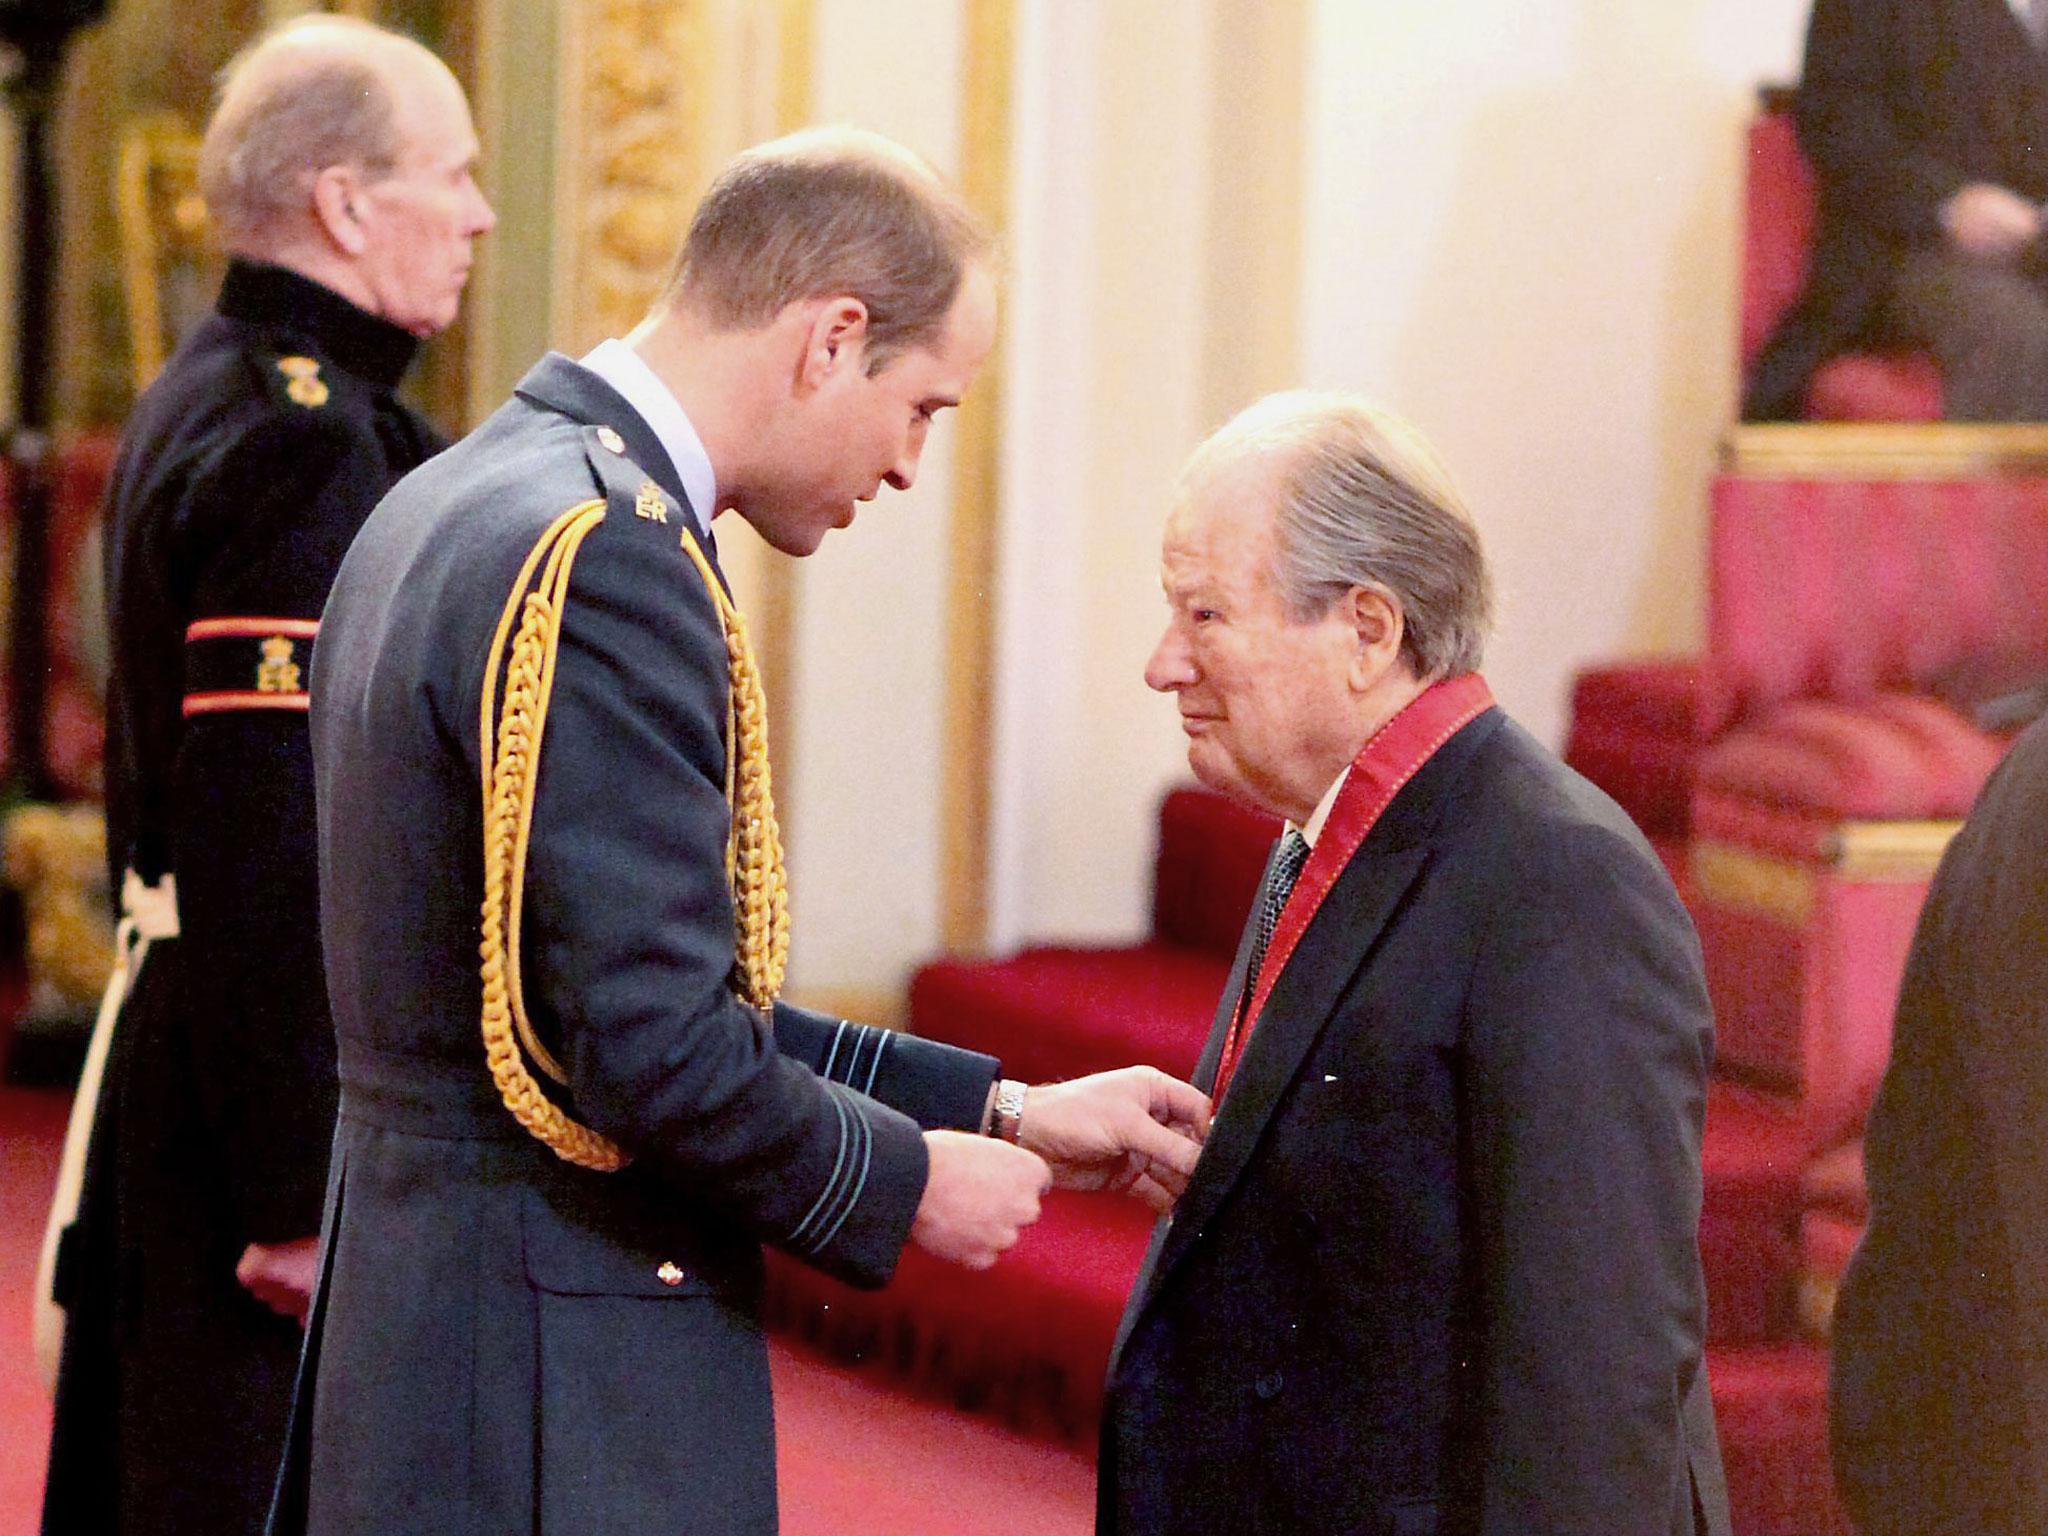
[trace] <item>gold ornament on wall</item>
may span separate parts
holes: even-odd
[[[564,218],[558,229],[558,331],[571,349],[624,333],[640,320],[666,280],[695,196],[706,178],[713,153],[715,95],[709,81],[720,57],[721,30],[712,0],[572,0],[565,10],[565,150],[559,161]]]

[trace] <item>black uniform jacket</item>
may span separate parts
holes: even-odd
[[[1866,1536],[2027,1536],[2048,1529],[2048,721],[2025,731],[1993,776],[1938,869],[1912,947],[1896,1018],[1892,1054],[1865,1141],[1871,1216],[1836,1303],[1832,1361],[1833,1464],[1850,1512]]]
[[[1815,172],[1819,207],[1807,288],[1759,354],[1747,387],[1742,414],[1750,420],[1795,419],[1808,375],[1831,355],[1870,341],[1893,274],[1906,251],[1940,244],[1939,209],[1966,182],[2001,184],[2036,202],[2048,200],[2048,57],[2033,45],[2005,0],[1814,0],[1796,109],[1800,142]]]
[[[269,1501],[299,1342],[297,1325],[262,1308],[233,1279],[246,1244],[309,1237],[319,1226],[336,1099],[333,1037],[319,955],[313,787],[304,684],[322,604],[351,539],[382,494],[442,443],[394,394],[416,341],[305,277],[240,261],[229,268],[217,306],[140,399],[122,436],[106,511],[105,559],[113,664],[108,701],[108,841],[113,872],[176,878],[181,937],[152,947],[115,1032],[76,1222],[61,1254],[57,1290],[69,1313],[46,1505],[46,1531],[256,1530]]]
[[[276,1530],[321,1533],[768,1532],[776,1525],[767,1356],[755,1322],[764,1239],[854,1283],[880,1284],[891,1272],[924,1189],[923,1127],[978,1125],[996,1069],[992,1059],[779,1006],[769,1018],[735,1000],[733,908],[725,867],[727,665],[714,601],[681,542],[688,520],[680,479],[650,430],[607,385],[569,360],[550,355],[477,432],[401,485],[376,511],[346,561],[326,613],[314,697],[324,927],[343,1082],[324,1279],[311,1327]],[[487,651],[523,561],[558,515],[595,498],[606,514],[576,554],[544,731],[525,879],[523,992],[538,1031],[567,1065],[573,1113],[634,1155],[622,1173],[567,1165],[518,1127],[498,1099],[480,1041],[479,915],[483,896],[479,743]]]
[[[1696,1239],[1701,1193],[1700,1141],[1712,1033],[1696,937],[1663,869],[1624,814],[1494,709],[1455,733],[1400,790],[1317,910],[1254,1026],[1188,1190],[1159,1232],[1131,1297],[1111,1366],[1101,1449],[1098,1531],[1127,1536],[1229,1532],[1393,1536],[1726,1536],[1729,1526],[1703,1358],[1704,1296]],[[1196,1082],[1210,1082],[1247,962],[1243,946]]]

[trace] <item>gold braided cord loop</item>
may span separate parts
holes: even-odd
[[[480,729],[485,825],[485,889],[482,919],[482,1030],[487,1062],[500,1095],[521,1126],[569,1162],[601,1171],[621,1169],[629,1158],[616,1144],[570,1118],[546,1095],[527,1067],[527,1059],[560,1085],[567,1074],[534,1031],[524,1003],[518,960],[524,879],[538,784],[538,767],[574,557],[582,541],[604,518],[605,502],[594,500],[572,508],[551,524],[521,567],[493,639],[482,693]],[[681,539],[718,611],[726,646],[728,673],[726,794],[731,814],[725,864],[735,903],[736,987],[745,1001],[762,1009],[772,1006],[785,973],[789,922],[786,872],[774,809],[767,747],[765,697],[743,622],[690,530]],[[501,668],[505,679],[502,709],[497,698]]]
[[[681,542],[698,569],[718,610],[727,648],[729,677],[727,751],[727,796],[731,811],[726,863],[734,898],[740,996],[756,1008],[770,1008],[781,989],[786,969],[789,918],[786,870],[773,801],[765,694],[748,639],[744,617],[729,598],[690,529],[685,528]]]
[[[526,1067],[522,1045],[546,1074],[562,1082],[562,1068],[542,1046],[525,1011],[519,984],[518,939],[524,872],[547,704],[561,632],[561,605],[576,547],[604,516],[605,502],[597,499],[570,509],[551,524],[527,559],[512,590],[492,644],[483,692],[480,751],[484,785],[485,884],[480,951],[483,995],[481,1025],[487,1064],[503,1101],[521,1126],[568,1162],[600,1171],[616,1171],[629,1160],[616,1144],[574,1121],[549,1099]],[[502,714],[494,719],[497,680],[515,618],[519,623],[506,672]],[[527,591],[534,569],[545,558],[548,563],[538,590]]]

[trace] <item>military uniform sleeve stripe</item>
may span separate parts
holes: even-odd
[[[854,1111],[853,1122],[859,1129],[859,1168],[838,1215],[821,1235],[812,1251],[822,1251],[829,1246],[857,1205],[866,1186],[872,1158],[872,1130],[863,1116]]]
[[[857,1085],[860,1077],[860,1058],[864,1048],[870,1044],[871,1030],[864,1026],[851,1026],[856,1030],[853,1048],[848,1057],[844,1073],[836,1079],[851,1087]]]
[[[790,1239],[792,1246],[808,1257],[822,1252],[835,1238],[865,1190],[871,1166],[873,1132],[865,1117],[839,1092],[827,1089],[840,1121],[841,1138],[834,1169],[824,1191]]]
[[[228,616],[197,620],[187,626],[185,638],[188,642],[225,638],[260,638],[277,635],[298,639],[311,639],[317,636],[320,623],[316,620],[285,618]]]
[[[827,1208],[845,1172],[851,1132],[850,1123],[853,1118],[849,1109],[839,1097],[828,1088],[827,1096],[839,1118],[839,1143],[832,1172],[810,1210],[793,1231],[790,1238],[791,1245],[803,1245]]]
[[[309,711],[309,695],[304,692],[292,693],[267,693],[252,691],[221,692],[188,694],[182,700],[181,713],[185,717],[244,710],[278,710],[304,712]]]
[[[862,1091],[871,1095],[873,1090],[883,1054],[893,1036],[889,1031],[877,1031],[878,1036],[874,1052]]]
[[[820,1076],[831,1079],[841,1044],[848,1026],[848,1021],[840,1020],[835,1029],[831,1047],[823,1065]]]

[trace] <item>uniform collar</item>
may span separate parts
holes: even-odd
[[[716,473],[700,438],[678,399],[640,355],[624,342],[615,338],[602,342],[580,360],[580,365],[610,385],[638,412],[661,443],[680,478],[686,504],[700,534],[709,533],[710,519],[715,514]]]
[[[419,339],[378,316],[372,315],[328,287],[289,269],[239,258],[230,261],[215,308],[224,317],[283,334],[330,363],[369,382],[389,389],[396,386],[417,354]]]
[[[514,390],[519,397],[586,425],[611,427],[621,435],[629,459],[673,496],[688,500],[682,481],[657,432],[619,391],[597,373],[559,352],[548,352],[526,373]]]

